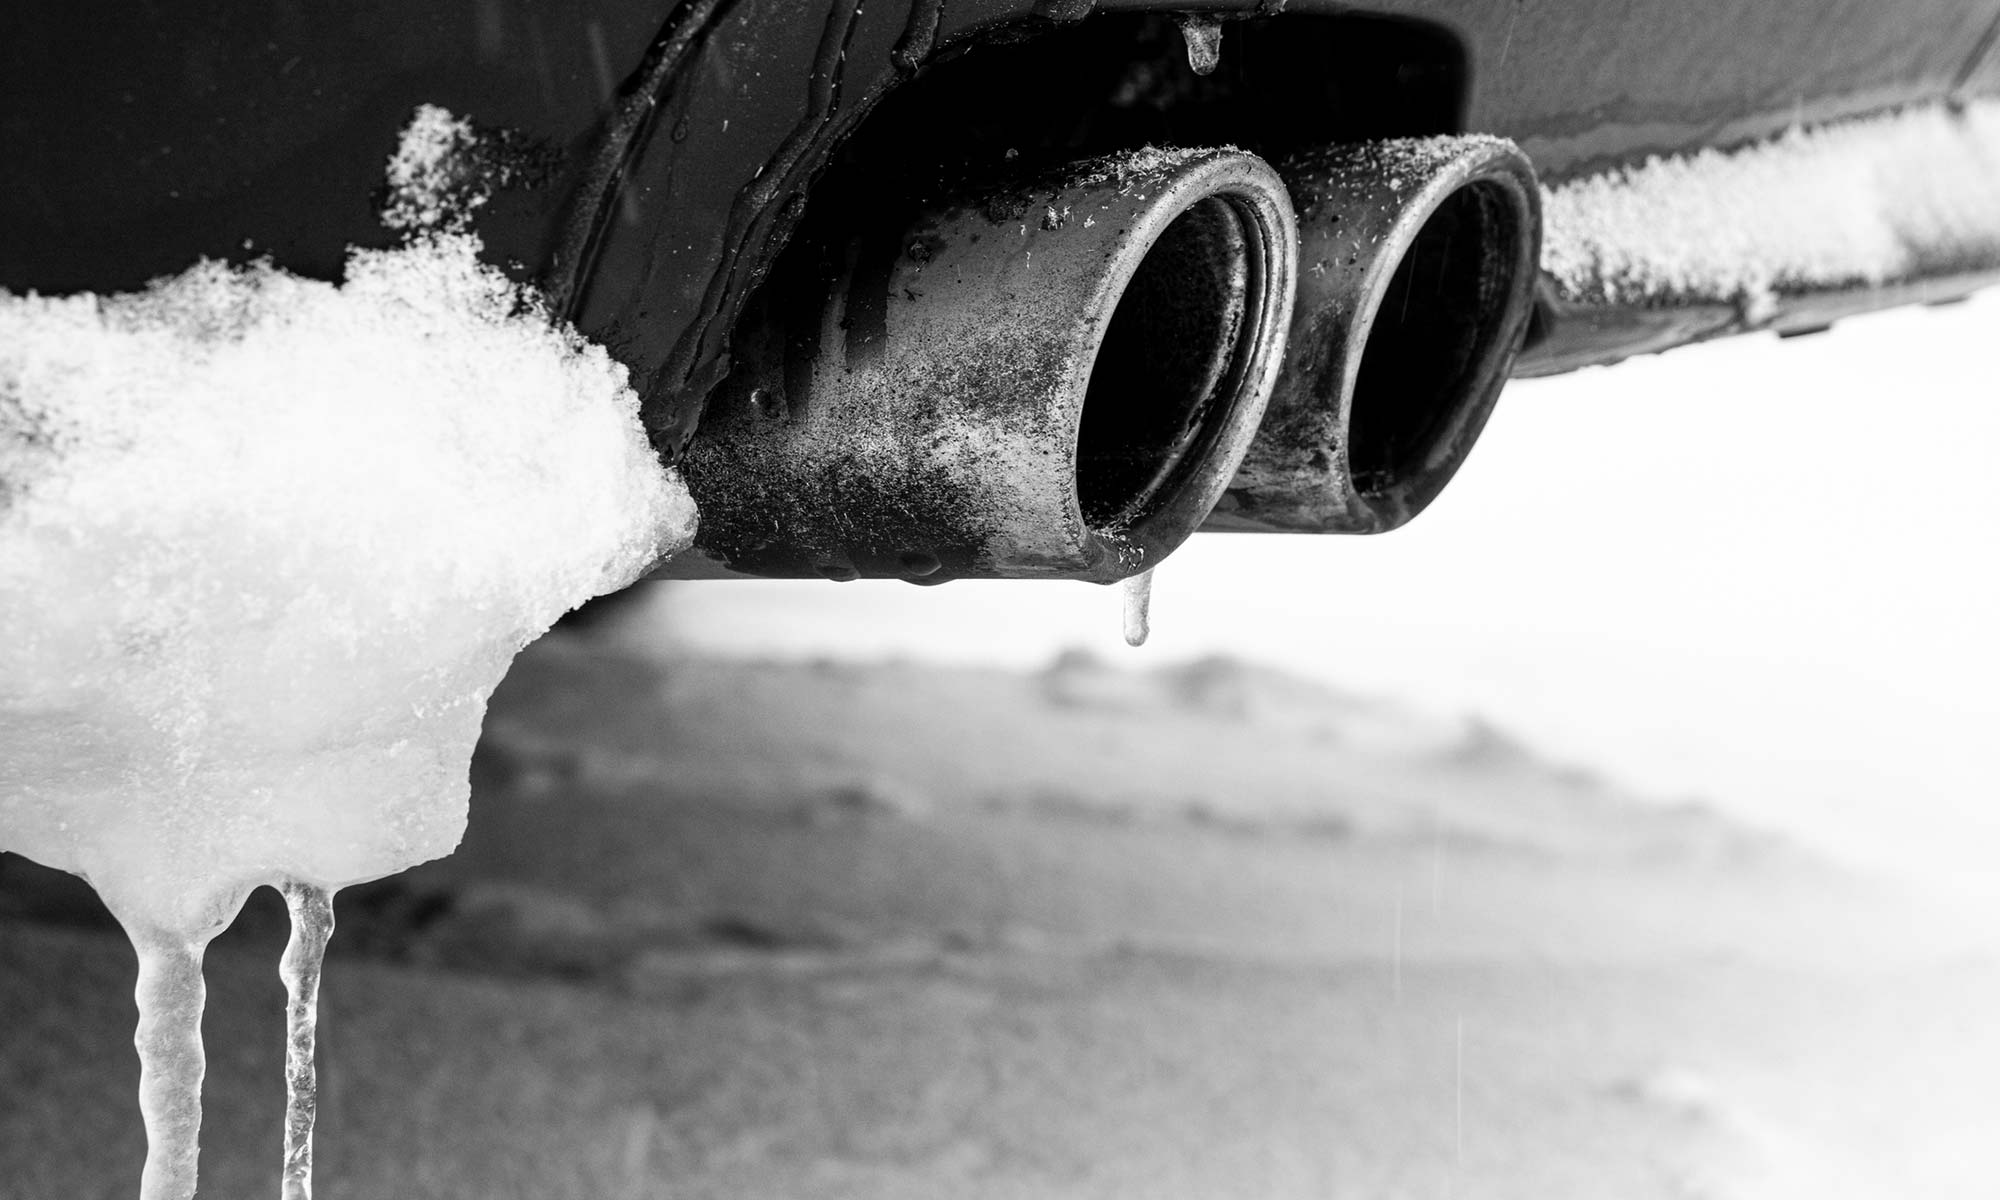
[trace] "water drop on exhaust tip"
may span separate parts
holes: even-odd
[[[1121,586],[1123,597],[1123,627],[1124,639],[1129,646],[1138,647],[1145,644],[1150,634],[1150,605],[1154,569],[1149,569],[1122,581]]]

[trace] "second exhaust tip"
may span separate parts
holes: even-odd
[[[1529,325],[1540,239],[1539,190],[1529,161],[1511,142],[1482,135],[1378,142],[1335,147],[1289,161],[1280,167],[1300,213],[1300,290],[1284,365],[1258,434],[1231,486],[1204,527],[1217,530],[1328,533],[1383,533],[1409,521],[1436,497],[1468,455],[1505,383]]]

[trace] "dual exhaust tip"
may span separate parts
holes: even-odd
[[[1111,582],[1150,568],[1198,528],[1290,532],[1382,532],[1413,518],[1448,481],[1484,424],[1526,331],[1539,239],[1538,192],[1526,158],[1499,138],[1442,138],[1335,148],[1273,166],[1237,149],[1134,152],[1073,165],[1056,177],[921,206],[887,238],[856,238],[827,257],[807,299],[779,326],[745,338],[736,375],[714,397],[682,464],[704,518],[696,552],[671,563],[670,574],[851,578],[1064,578]]]

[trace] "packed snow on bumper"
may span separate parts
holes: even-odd
[[[1929,275],[2000,268],[2000,103],[1978,102],[1960,109],[1932,106],[1806,130],[1731,151],[1701,150],[1556,184],[1545,189],[1543,267],[1564,300],[1611,304],[1736,303],[1755,311],[1775,294],[1885,284]]]
[[[451,851],[464,829],[468,763],[488,697],[516,652],[575,604],[626,583],[691,536],[692,501],[647,447],[623,369],[598,348],[553,325],[523,292],[478,261],[472,238],[437,235],[394,251],[354,253],[342,286],[299,279],[267,266],[201,265],[131,296],[0,297],[0,797],[0,847],[88,876],[122,918],[191,932],[225,918],[251,886],[293,878],[328,887],[376,877]]]

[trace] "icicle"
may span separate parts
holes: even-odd
[[[188,1200],[195,1195],[205,1066],[201,1026],[205,997],[202,964],[207,938],[189,940],[163,930],[129,930],[139,960],[138,980],[135,992],[138,1014],[135,1042],[141,1065],[139,1099],[149,1147],[141,1179],[140,1200]]]
[[[138,1018],[134,1041],[140,1061],[139,1102],[149,1146],[140,1184],[140,1200],[190,1200],[196,1189],[205,1058],[201,1027],[206,995],[202,963],[208,943],[232,921],[249,889],[218,885],[200,894],[162,895],[143,890],[105,894],[106,903],[125,930],[139,960],[135,997]]]
[[[1211,74],[1219,64],[1222,33],[1221,23],[1215,20],[1186,14],[1178,20],[1185,41],[1189,65],[1195,74],[1203,76]]]
[[[1149,569],[1124,580],[1121,585],[1123,596],[1123,630],[1126,643],[1134,647],[1142,646],[1148,639],[1150,632],[1150,604],[1154,569]]]
[[[294,880],[279,887],[291,916],[291,935],[281,961],[281,976],[288,995],[286,1061],[287,1100],[281,1200],[311,1200],[313,1139],[317,1092],[315,1063],[316,1007],[323,957],[334,926],[333,890]]]

